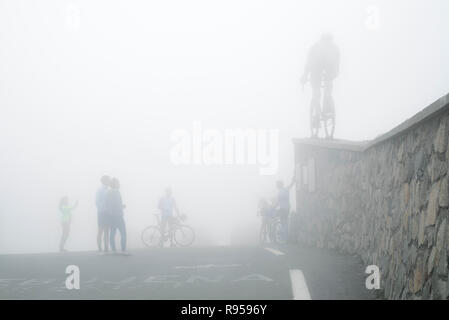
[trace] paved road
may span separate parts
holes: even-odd
[[[233,299],[266,300],[287,299],[374,299],[374,293],[364,289],[365,280],[364,267],[356,257],[340,255],[334,252],[295,246],[265,247],[217,247],[173,248],[133,251],[131,256],[105,256],[92,252],[67,253],[62,254],[12,255],[0,255],[0,299]],[[80,271],[80,290],[68,290],[64,284],[68,275],[65,272],[68,265],[77,265]]]

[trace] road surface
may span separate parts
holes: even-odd
[[[171,248],[131,251],[131,256],[100,255],[95,252],[56,253],[0,256],[0,299],[211,299],[238,300],[242,299],[257,300],[326,299],[375,299],[375,292],[365,289],[365,267],[356,257],[340,255],[335,252],[288,245],[284,246],[249,247],[209,247]],[[79,268],[79,289],[68,290],[66,286],[66,267],[73,264]]]

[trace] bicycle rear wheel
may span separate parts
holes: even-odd
[[[180,225],[176,227],[175,228],[174,233],[173,235],[175,243],[180,246],[184,247],[189,246],[193,243],[195,238],[195,234],[194,230],[190,226],[184,225]]]
[[[143,230],[141,237],[142,241],[144,245],[150,248],[155,247],[159,247],[162,243],[162,234],[160,228],[159,228],[155,226],[150,226]]]

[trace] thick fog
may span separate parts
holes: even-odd
[[[43,252],[57,251],[61,229],[58,202],[66,194],[72,202],[79,200],[79,206],[74,213],[67,250],[96,250],[97,222],[95,196],[102,174],[120,178],[130,248],[141,247],[140,233],[145,226],[153,223],[158,201],[169,185],[180,209],[197,232],[197,245],[250,244],[257,241],[258,220],[256,216],[257,203],[262,196],[270,199],[276,195],[275,180],[290,182],[294,169],[292,137],[309,137],[309,115],[310,87],[301,88],[300,81],[308,50],[324,32],[331,32],[341,52],[341,72],[334,85],[337,114],[336,139],[369,140],[391,129],[449,91],[449,2],[445,0],[421,1],[400,0],[392,1],[336,0],[320,1],[262,1],[258,0],[220,1],[104,1],[0,1],[0,253]],[[202,156],[195,160],[195,135],[201,127],[202,132],[224,138],[225,132],[240,129],[272,134],[264,161],[207,161]],[[181,138],[190,140],[190,164],[175,155]]]

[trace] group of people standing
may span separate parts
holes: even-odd
[[[118,179],[107,176],[101,177],[101,185],[96,193],[95,202],[97,210],[97,220],[98,224],[97,243],[99,252],[109,252],[109,247],[116,254],[116,248],[115,241],[117,230],[120,234],[121,254],[128,254],[126,247],[127,241],[126,226],[123,213],[126,207],[123,203],[120,191],[120,183]],[[62,233],[59,248],[59,252],[65,252],[65,244],[69,236],[72,212],[76,209],[78,202],[70,206],[68,197],[64,196],[60,201],[59,208],[61,215]]]
[[[126,245],[127,241],[126,226],[123,213],[126,207],[123,203],[120,191],[120,181],[116,178],[111,178],[108,176],[103,176],[101,179],[101,185],[96,194],[96,201],[98,225],[97,244],[99,252],[109,252],[109,244],[114,254],[116,251],[115,239],[117,230],[119,231],[121,248],[122,253],[127,254]]]

